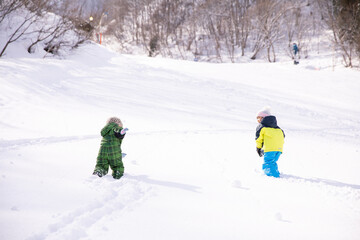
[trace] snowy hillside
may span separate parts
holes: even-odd
[[[332,71],[330,59],[304,60],[296,67],[291,61],[272,64],[259,62],[236,64],[216,64],[120,55],[93,44],[81,47],[76,53],[64,60],[20,57],[0,59],[0,239],[14,240],[87,239],[166,240],[185,239],[224,240],[237,239],[318,240],[359,239],[360,233],[360,119],[360,71],[341,68]],[[270,106],[286,135],[284,151],[278,163],[282,178],[277,179],[264,176],[261,170],[262,162],[255,150],[256,112],[265,106]],[[125,176],[115,181],[110,174],[100,179],[92,175],[101,139],[99,132],[110,116],[118,116],[130,130],[123,142]]]

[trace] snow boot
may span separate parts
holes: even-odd
[[[123,175],[124,174],[119,171],[114,171],[112,175],[114,179],[120,179]]]
[[[101,172],[99,171],[95,171],[94,170],[93,175],[97,175],[98,177],[102,177],[103,176]]]
[[[97,175],[99,177],[105,176],[107,173],[107,171],[100,169],[95,169],[93,173],[93,175]]]

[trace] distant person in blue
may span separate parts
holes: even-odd
[[[278,178],[280,175],[278,168],[277,162],[281,154],[282,154],[285,135],[282,129],[277,125],[277,121],[275,116],[271,115],[269,106],[258,112],[257,116],[257,120],[259,124],[256,130],[256,150],[260,157],[264,156],[264,162],[262,168],[266,175]]]
[[[293,43],[293,48],[294,58],[294,62],[295,66],[297,64],[299,64],[298,57],[298,51],[299,51],[298,47],[296,43]]]

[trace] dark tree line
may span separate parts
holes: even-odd
[[[264,52],[269,62],[276,62],[277,52],[286,51],[290,57],[294,57],[291,48],[293,42],[297,42],[302,57],[307,57],[310,42],[325,31],[330,29],[333,33],[333,41],[335,49],[342,55],[346,66],[352,67],[354,59],[360,60],[360,0],[265,0],[134,0],[106,0],[101,11],[108,11],[106,22],[102,22],[104,34],[116,37],[118,41],[124,45],[124,51],[126,51],[126,45],[142,45],[151,57],[160,54],[166,56],[179,55],[184,58],[195,57],[204,58],[221,62],[223,58],[227,58],[234,62],[236,54],[243,56],[247,53],[253,59],[257,59],[259,52]]]
[[[90,1],[79,0],[75,1],[61,1],[31,0],[2,0],[0,7],[0,23],[11,12],[23,7],[30,10],[24,24],[14,29],[14,35],[10,37],[9,42],[15,41],[20,34],[24,33],[29,25],[40,20],[41,15],[46,12],[52,12],[60,16],[59,20],[52,25],[38,29],[38,37],[29,48],[29,53],[37,43],[46,41],[50,49],[60,47],[59,40],[70,28],[78,33],[80,43],[86,39],[98,37],[100,33],[107,39],[115,39],[120,44],[122,52],[130,52],[133,46],[141,47],[151,56],[159,55],[174,57],[181,57],[185,59],[195,58],[219,62],[226,60],[236,61],[236,56],[248,56],[252,59],[256,59],[260,56],[266,56],[269,62],[277,62],[277,53],[286,51],[289,57],[294,57],[290,47],[294,41],[298,44],[301,57],[307,57],[311,42],[326,31],[331,30],[334,49],[341,55],[346,66],[352,67],[355,60],[360,61],[360,0],[210,0],[114,0],[92,1],[93,5],[86,4]]]
[[[106,0],[101,10],[106,12],[106,21],[102,21],[102,17],[97,18],[98,29],[108,36],[115,36],[119,42],[123,44],[126,51],[126,44],[130,43],[143,46],[151,57],[159,54],[167,56],[179,55],[185,58],[196,57],[219,61],[227,58],[234,62],[236,53],[240,52],[242,56],[250,52],[252,59],[256,59],[259,52],[266,50],[269,62],[276,62],[276,51],[275,46],[286,38],[289,55],[291,55],[290,42],[294,40],[306,47],[306,36],[310,35],[310,28],[304,27],[311,24],[312,20],[308,18],[307,5],[304,1],[266,0],[144,0]],[[283,28],[286,22],[290,24],[292,28]]]

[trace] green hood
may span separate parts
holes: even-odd
[[[115,123],[110,123],[106,125],[101,131],[101,136],[104,137],[110,133],[111,133],[111,130],[113,130],[117,132],[120,131],[121,128]]]

